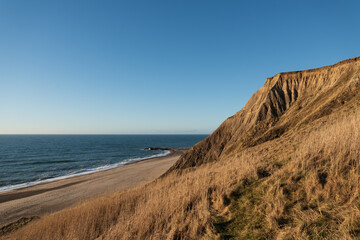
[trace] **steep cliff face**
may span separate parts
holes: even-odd
[[[243,109],[222,123],[210,136],[187,151],[176,163],[169,171],[196,166],[208,162],[221,160],[239,150],[256,145],[289,133],[308,124],[317,119],[341,108],[345,105],[360,99],[360,57],[342,61],[334,65],[309,70],[281,73],[267,79],[263,87],[258,90],[249,100]]]

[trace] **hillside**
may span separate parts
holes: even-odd
[[[187,151],[165,175],[148,185],[102,197],[33,221],[16,232],[3,236],[4,239],[360,239],[360,57],[340,62],[334,65],[303,71],[280,73],[266,80],[265,85],[253,95],[243,109],[223,122],[213,134]]]
[[[333,65],[310,70],[281,73],[267,79],[263,87],[258,90],[249,100],[244,108],[228,119],[206,139],[192,148],[183,156],[171,170],[195,166],[208,162],[215,161],[225,158],[233,153],[247,147],[256,145],[279,137],[284,134],[295,131],[305,125],[319,118],[330,114],[347,104],[359,99],[360,57],[345,60]]]

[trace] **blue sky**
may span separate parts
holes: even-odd
[[[227,118],[242,108],[251,95],[264,84],[266,78],[281,72],[312,68],[332,64],[338,61],[360,55],[360,38],[359,1],[294,1],[290,0],[258,1],[160,1],[154,0],[132,1],[21,0],[0,0],[0,133],[30,134],[35,133],[81,134],[86,133],[98,134],[145,133],[211,133]]]

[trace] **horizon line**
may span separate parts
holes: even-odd
[[[0,133],[0,137],[2,134],[3,136],[6,135],[209,135],[212,133]]]

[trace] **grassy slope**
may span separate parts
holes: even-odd
[[[360,123],[360,105],[355,105],[347,113],[335,114],[328,116],[297,132],[296,141],[290,134],[238,153],[225,161],[207,164],[196,168],[186,170],[181,174],[174,172],[146,186],[114,194],[110,196],[92,200],[81,205],[47,216],[28,225],[13,234],[4,236],[10,239],[184,239],[215,239],[219,238],[258,239],[286,239],[357,238],[360,233],[359,189],[360,169]]]
[[[254,181],[249,184],[241,186],[234,191],[231,198],[230,218],[217,218],[216,226],[223,238],[256,239],[360,239],[360,203],[359,199],[360,175],[360,115],[358,110],[354,115],[347,116],[335,122],[322,126],[317,130],[301,138],[298,143],[295,151],[287,156],[281,164],[277,164],[282,166],[271,175]]]

